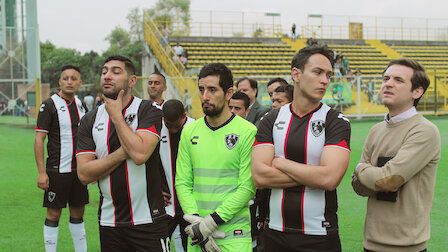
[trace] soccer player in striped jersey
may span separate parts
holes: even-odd
[[[342,179],[348,167],[350,154],[350,125],[348,120],[340,113],[320,102],[327,89],[332,71],[333,53],[327,47],[311,46],[300,50],[293,58],[291,74],[294,81],[294,97],[292,103],[271,111],[261,120],[256,137],[252,155],[252,175],[256,186],[260,188],[269,188],[267,223],[264,233],[266,251],[342,251],[338,232],[336,188]]]
[[[186,251],[187,243],[187,235],[184,230],[187,225],[186,221],[183,218],[183,212],[178,200],[175,188],[176,160],[177,159],[179,143],[182,130],[184,126],[194,121],[194,119],[187,116],[183,105],[181,101],[174,99],[172,99],[165,102],[162,109],[162,118],[163,116],[160,145],[160,156],[167,184],[163,195],[168,199],[166,203],[168,204],[165,208],[167,214],[174,218],[170,219],[169,229],[169,233],[172,238],[176,252]]]
[[[85,184],[98,180],[98,185],[100,190],[99,219],[101,251],[169,251],[167,229],[169,217],[165,213],[162,191],[162,182],[158,152],[154,151],[158,143],[161,129],[161,110],[154,106],[151,102],[132,96],[131,90],[136,82],[135,67],[131,60],[124,56],[114,55],[106,59],[102,69],[101,80],[105,103],[84,117],[81,121],[79,128],[77,159],[78,163],[78,174],[81,182]],[[145,165],[148,159],[150,163]]]
[[[151,74],[147,83],[148,83],[147,89],[149,96],[149,100],[155,102],[160,106],[162,106],[165,101],[162,97],[163,92],[167,89],[166,83],[166,79],[164,75],[158,72],[154,72],[156,73]]]
[[[229,251],[248,252],[252,251],[251,228],[249,206],[249,200],[254,197],[255,191],[250,170],[250,155],[256,132],[256,127],[244,119],[230,112],[228,105],[233,93],[233,77],[230,70],[222,63],[212,63],[204,66],[199,73],[199,94],[205,116],[185,126],[182,132],[177,160],[177,165],[175,186],[180,204],[184,213],[184,219],[192,224],[186,227],[186,232],[193,241],[193,244],[189,245],[187,251],[201,251],[201,247],[207,251]],[[191,246],[199,243],[200,246]]]
[[[38,170],[37,184],[40,189],[45,190],[43,206],[47,208],[46,218],[43,230],[46,251],[56,251],[58,236],[58,223],[63,209],[69,203],[70,220],[69,227],[76,251],[87,251],[87,246],[83,218],[85,206],[89,201],[87,187],[81,184],[77,176],[75,152],[77,137],[78,123],[88,110],[75,95],[82,82],[79,68],[72,65],[67,65],[62,67],[59,81],[60,91],[43,102],[40,108],[37,121],[34,148],[36,162]],[[44,140],[48,137],[46,166],[44,162]]]

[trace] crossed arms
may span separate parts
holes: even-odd
[[[274,146],[269,144],[264,145],[259,145],[254,147],[252,153],[252,175],[256,188],[285,188],[303,185],[331,191],[335,189],[341,181],[348,167],[350,155],[349,151],[345,149],[336,147],[324,147],[320,161],[320,165],[309,165],[296,162],[283,158],[274,156]]]

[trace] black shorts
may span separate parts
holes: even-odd
[[[101,251],[114,252],[129,251],[127,252],[139,251],[170,252],[170,238],[168,234],[168,225],[169,219],[162,217],[153,223],[131,226],[117,227],[99,226],[100,235]]]
[[[340,239],[338,233],[335,233],[327,235],[307,235],[299,233],[290,233],[277,231],[269,228],[266,228],[263,233],[263,237],[264,251],[277,251],[314,252],[318,251],[327,252],[340,252],[341,248]]]
[[[78,178],[76,171],[69,173],[65,173],[51,172],[47,172],[49,179],[49,188],[44,194],[43,206],[46,207],[58,209],[67,207],[66,206],[68,202],[70,206],[79,207],[89,203],[89,196],[87,186],[82,185]]]
[[[168,228],[168,231],[169,237],[172,237],[172,235],[177,225],[180,225],[180,231],[182,242],[182,244],[185,252],[187,250],[187,246],[188,236],[185,231],[186,226],[190,224],[184,220],[182,214],[179,214],[175,217],[170,217]]]

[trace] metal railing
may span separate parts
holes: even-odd
[[[146,40],[152,51],[165,71],[171,78],[172,82],[177,89],[179,94],[184,98],[188,93],[182,91],[191,89],[194,92],[195,89],[197,89],[197,85],[192,85],[189,80],[182,78],[185,68],[182,63],[178,59],[168,42],[164,37],[156,24],[152,20],[148,13],[146,11],[144,14],[144,35]],[[191,115],[199,117],[203,111],[200,107],[200,102],[197,98],[192,100],[192,108]],[[140,79],[145,82],[149,77],[144,77]],[[145,85],[137,85],[142,87]]]

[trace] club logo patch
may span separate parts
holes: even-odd
[[[52,191],[48,192],[48,198],[49,202],[53,202],[54,198],[55,200],[56,193],[54,192],[50,192]]]
[[[84,108],[82,105],[78,105],[78,109],[82,112],[85,113],[85,109]]]
[[[136,116],[136,115],[137,114],[134,113],[126,115],[124,119],[125,121],[128,125],[129,126],[131,125],[134,120]]]
[[[239,135],[234,134],[230,134],[225,136],[225,141],[226,147],[230,150],[232,150],[237,144],[239,139]]]
[[[324,130],[325,128],[325,122],[321,120],[315,120],[317,121],[312,121],[311,124],[312,134],[316,137],[320,136]]]

